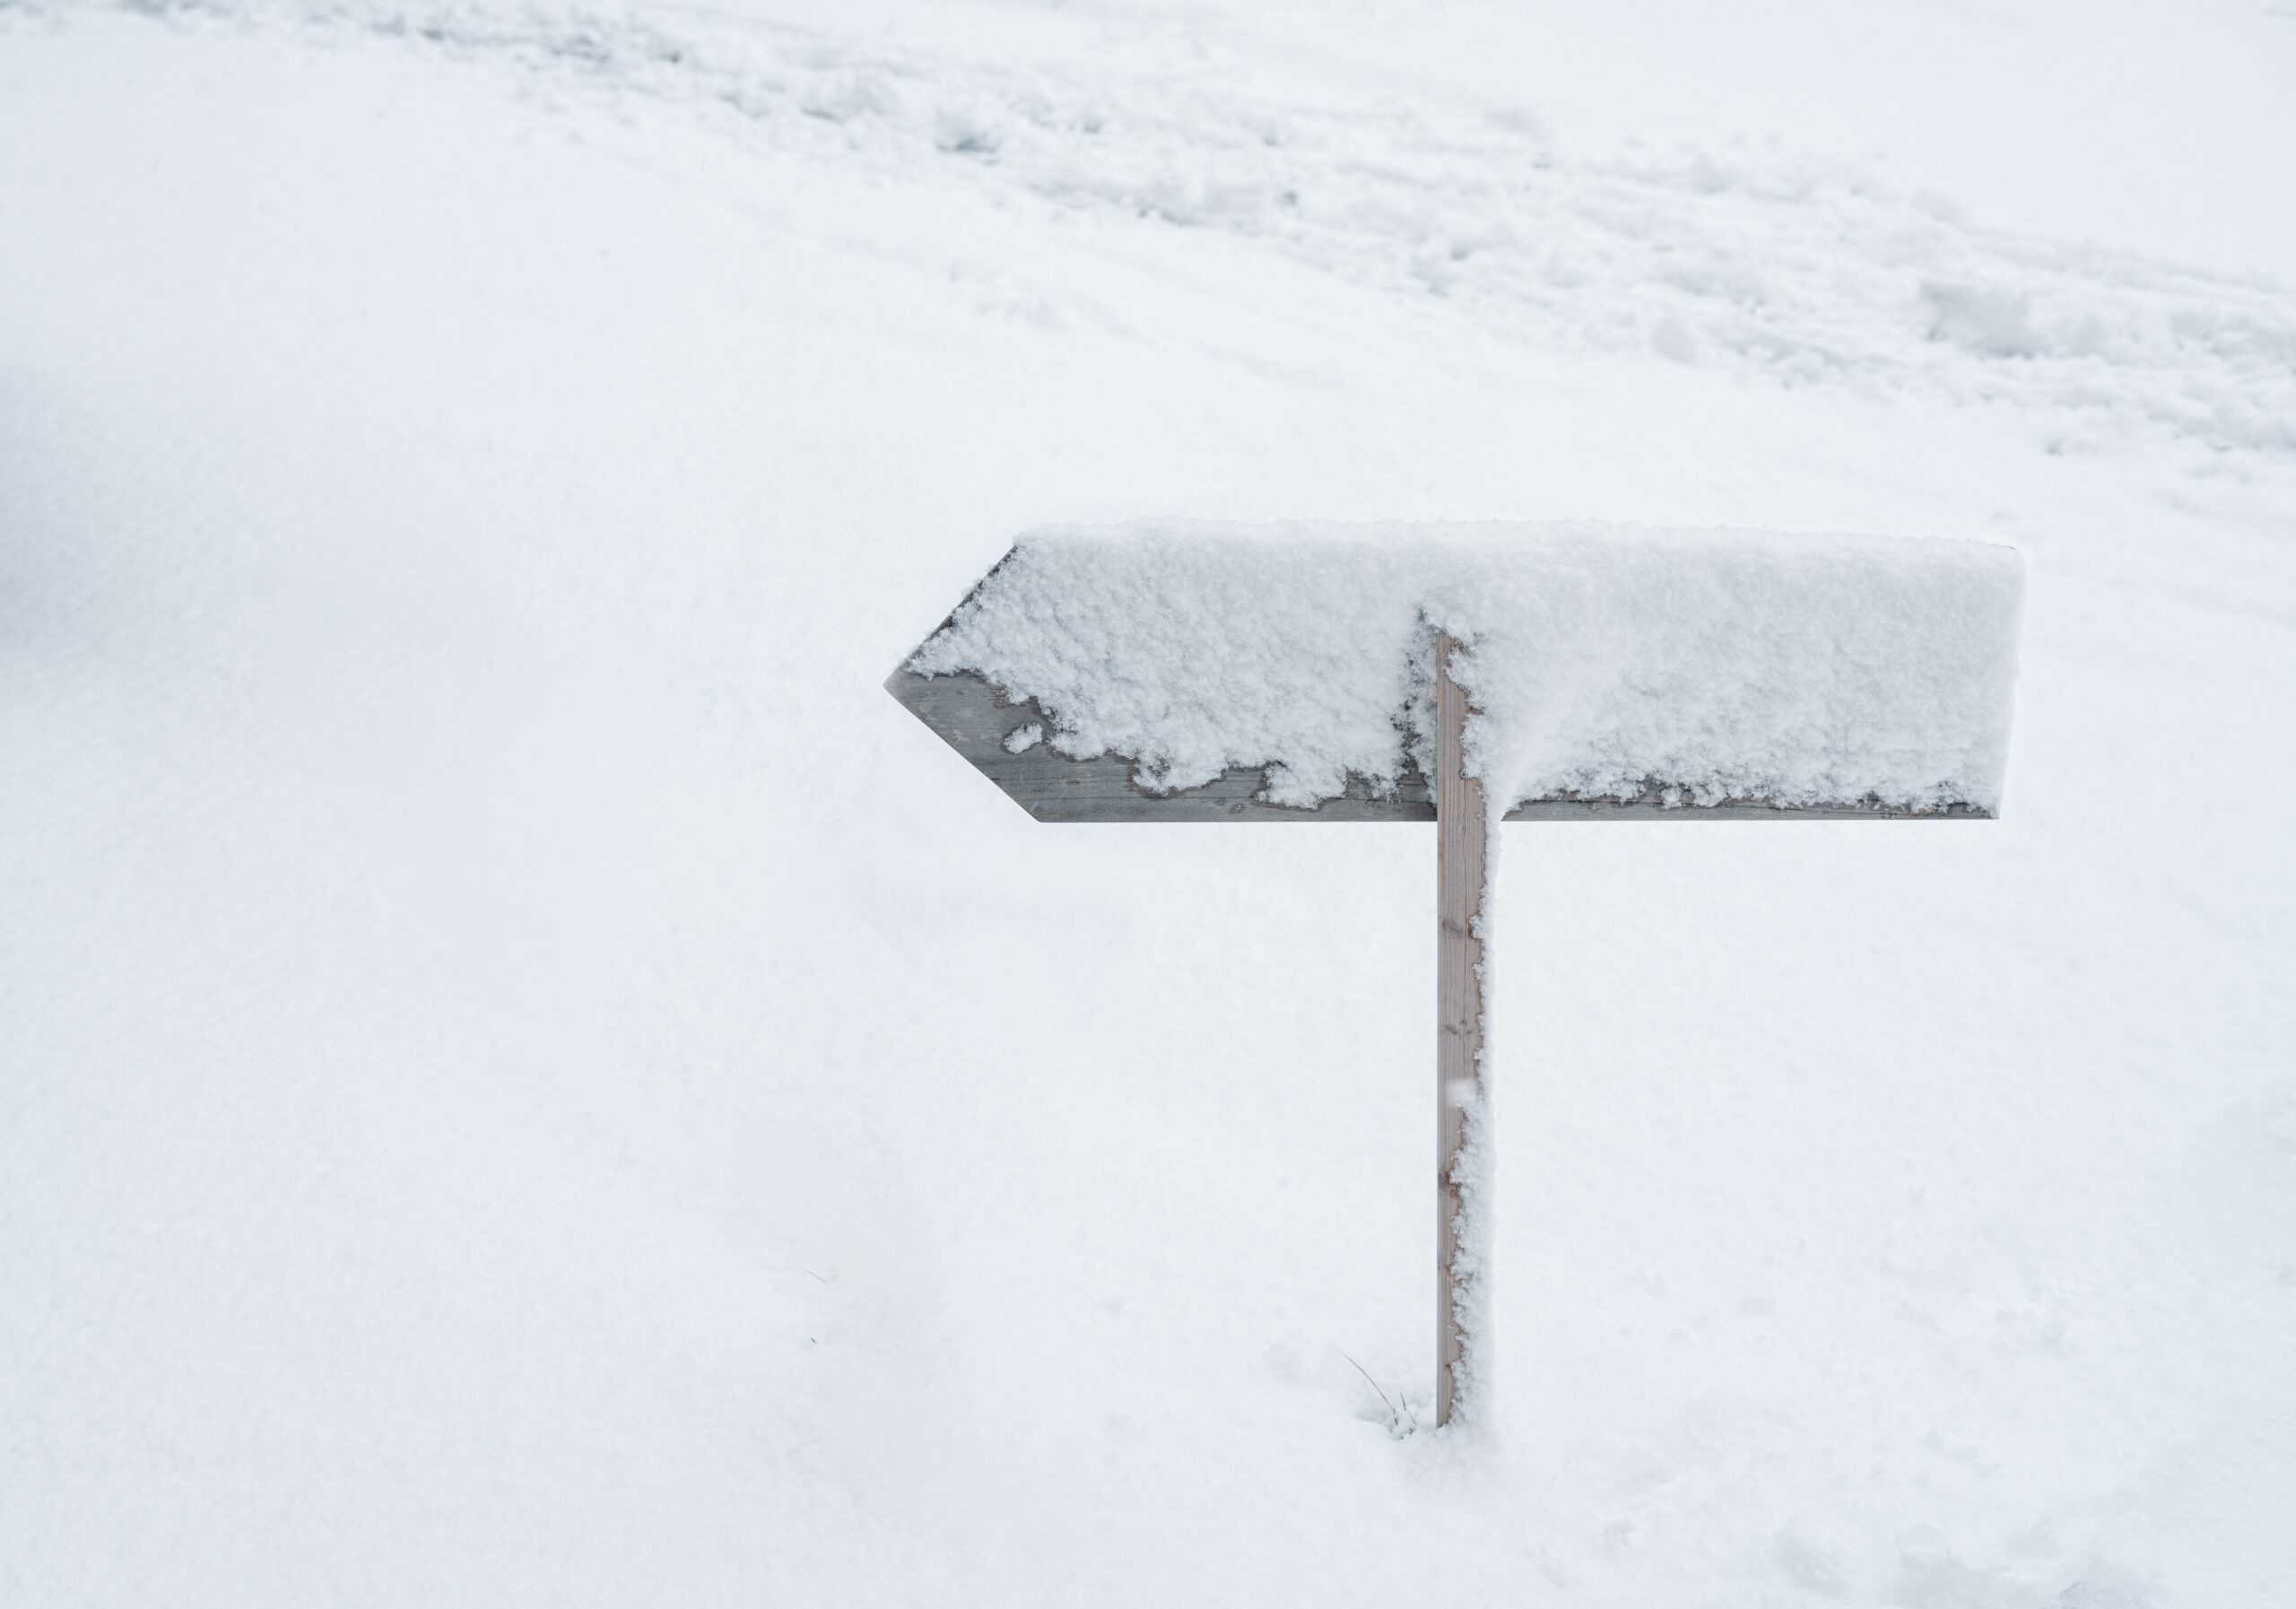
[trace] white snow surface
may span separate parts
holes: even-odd
[[[1742,1],[740,0],[726,6],[13,2],[0,22],[0,1603],[35,1609],[1496,1604],[1623,1609],[2282,1609],[2296,1597],[2296,22],[2277,0]],[[1594,518],[1652,526],[1938,533],[2012,544],[2027,561],[2008,807],[1998,822],[1504,826],[1489,962],[1492,1411],[1473,1436],[1424,1434],[1432,1381],[1434,851],[1427,827],[1039,827],[880,688],[1024,529],[1161,513],[1236,521]]]
[[[2023,568],[2014,550],[1985,543],[1604,526],[1587,523],[1354,526],[1145,521],[1109,530],[1046,529],[1026,535],[911,662],[924,674],[974,670],[1054,718],[1054,747],[1078,759],[1112,752],[1137,761],[1136,779],[1159,791],[1201,786],[1231,767],[1267,767],[1270,800],[1303,808],[1342,794],[1352,775],[1387,792],[1411,757],[1432,775],[1432,648],[1439,630],[1465,646],[1453,669],[1473,702],[1467,761],[1497,811],[1539,796],[1631,797],[1656,791],[1675,804],[1727,800],[1996,808],[2007,755]]]

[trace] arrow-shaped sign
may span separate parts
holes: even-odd
[[[1468,1316],[1483,1261],[1474,1227],[1472,1130],[1483,1087],[1481,918],[1485,888],[1485,777],[1511,763],[1505,821],[1990,820],[2005,750],[2022,567],[2013,551],[1985,544],[1587,527],[1231,527],[1170,524],[1025,536],[885,683],[889,692],[1041,822],[1434,821],[1438,823],[1438,1424],[1450,1422],[1474,1368]],[[1301,687],[1300,662],[1343,668],[1346,688]],[[1316,752],[1326,783],[1304,798],[1294,747]],[[1274,689],[1248,721],[1228,718],[1258,689]],[[1329,761],[1335,729],[1352,762],[1343,774]],[[1494,728],[1474,752],[1470,718]],[[1198,781],[1159,787],[1191,767]],[[1559,773],[1593,785],[1553,787]]]

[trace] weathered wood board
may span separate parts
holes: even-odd
[[[1049,733],[1053,724],[1033,700],[1017,700],[970,672],[924,676],[903,666],[888,677],[886,690],[1038,821],[1049,822],[1434,822],[1437,804],[1423,775],[1409,770],[1387,796],[1375,794],[1367,780],[1352,779],[1348,794],[1308,810],[1261,802],[1266,778],[1260,768],[1232,768],[1202,787],[1159,795],[1135,784],[1132,761],[1114,755],[1073,760],[1040,740],[1015,752],[1005,745],[1031,723]],[[1759,799],[1731,800],[1710,805],[1668,805],[1656,778],[1634,799],[1548,797],[1518,804],[1505,816],[1508,821],[1804,821],[1823,819],[1989,819],[1991,813],[1964,804],[1920,811],[1862,800],[1786,807]]]

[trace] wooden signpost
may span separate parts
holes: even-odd
[[[1436,822],[1438,828],[1438,1274],[1436,1417],[1439,1425],[1452,1419],[1463,1354],[1458,1255],[1465,1114],[1480,1089],[1483,1018],[1478,918],[1484,887],[1485,813],[1481,782],[1465,774],[1464,732],[1468,705],[1450,670],[1457,644],[1445,636],[1437,641],[1438,774],[1433,784],[1413,769],[1384,796],[1353,782],[1348,793],[1308,810],[1262,802],[1267,777],[1261,768],[1231,768],[1205,786],[1160,795],[1135,785],[1133,761],[1109,753],[1085,760],[1069,759],[1039,738],[1053,728],[1049,713],[967,672],[926,676],[900,667],[884,683],[893,696],[1039,821],[1050,822]],[[1919,811],[1856,800],[1786,806],[1755,797],[1701,804],[1672,802],[1662,778],[1654,778],[1633,798],[1540,797],[1514,804],[1505,820],[1653,822],[1986,819],[1991,813],[1964,804]]]

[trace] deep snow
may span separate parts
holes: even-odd
[[[2291,22],[2265,6],[1806,9],[1776,0],[1724,44],[1686,8],[1020,6],[557,14],[372,9],[0,9],[0,1601],[30,1605],[1138,1603],[2266,1606],[2296,1593],[2296,1165],[2290,832],[2296,260],[2209,194],[2283,218]],[[1152,513],[1239,519],[1544,517],[1991,536],[2031,560],[2010,812],[1991,825],[1506,829],[1492,1009],[1501,1387],[1486,1436],[1391,1436],[1379,1390],[1428,1417],[1432,832],[1385,825],[1276,832],[1037,827],[880,692],[877,683],[1022,528]],[[2126,120],[2081,75],[2109,56],[2137,96]],[[1924,144],[1918,104],[1976,108]]]

